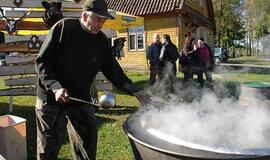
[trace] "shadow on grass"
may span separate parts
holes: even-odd
[[[237,65],[223,66],[217,65],[216,68],[215,73],[236,73],[243,74],[241,73],[258,74],[268,74],[270,73],[270,69],[269,66],[265,65],[257,65],[254,63],[240,63],[228,62],[228,64],[239,64]],[[240,65],[242,64],[247,64],[245,65]],[[255,66],[253,65],[254,64],[255,64]]]
[[[243,64],[252,63],[261,62],[261,60],[229,60],[231,61],[227,61],[226,63],[233,64]]]
[[[232,98],[237,100],[238,99],[239,99],[241,83],[237,82],[229,82],[231,81],[226,82],[218,81],[214,81],[213,84],[214,84],[214,88],[212,89],[217,96],[217,97],[221,99],[226,98]]]
[[[101,114],[116,115],[124,115],[134,113],[137,109],[136,107],[122,106],[115,106],[117,107],[110,108],[106,108],[96,111],[96,113]]]
[[[145,89],[145,88],[149,87],[149,81],[147,80],[141,80],[139,81],[134,81],[134,83],[135,85],[140,87],[141,88]],[[114,92],[120,95],[126,95],[128,94],[124,92],[119,90],[115,87],[114,89],[115,91]]]
[[[142,80],[134,82],[135,84],[141,87],[145,88],[149,87],[149,80]]]
[[[104,118],[106,117],[96,116],[97,120],[97,124],[99,129],[103,124],[108,123],[112,123],[116,121],[115,119],[107,118],[108,117]]]

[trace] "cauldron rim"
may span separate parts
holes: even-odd
[[[126,120],[123,125],[124,132],[126,133],[129,138],[145,147],[149,148],[156,151],[168,154],[171,154],[175,156],[180,156],[184,157],[197,158],[205,159],[200,156],[192,154],[182,153],[171,151],[157,147],[146,142],[144,142],[132,134],[132,133],[128,128],[129,124],[129,120],[132,119],[133,114],[126,119]],[[236,154],[230,153],[232,154],[226,153],[222,153],[211,151],[203,150],[199,149],[195,149],[187,146],[183,146],[177,145],[179,147],[185,148],[189,150],[193,150],[194,151],[207,153],[212,154],[213,157],[211,158],[207,157],[207,159],[221,159],[219,158],[214,158],[216,156],[219,157],[223,155],[224,156],[229,157],[224,159],[227,159],[235,160],[238,159],[238,160],[245,159],[254,159],[258,158],[269,157],[269,155],[250,155],[240,154]],[[142,131],[146,133],[145,130],[140,130]],[[225,158],[220,158],[223,159]],[[153,138],[152,136],[151,138]],[[163,141],[162,139],[161,141]]]

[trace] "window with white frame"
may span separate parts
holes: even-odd
[[[145,50],[145,39],[144,30],[144,26],[141,26],[137,27],[129,28],[128,33],[128,43],[129,51],[141,51]]]

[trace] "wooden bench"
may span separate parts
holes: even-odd
[[[0,66],[0,77],[4,77],[4,85],[8,88],[4,89],[0,89],[0,96],[9,96],[9,112],[13,112],[13,96],[35,96],[36,94],[36,78],[37,80],[34,64],[27,64],[29,65],[11,66]],[[113,86],[100,71],[96,76],[95,81],[95,86],[98,92],[99,91],[113,91]]]

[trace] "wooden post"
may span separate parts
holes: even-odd
[[[13,112],[13,96],[9,96],[9,113]],[[11,79],[12,77],[12,75],[8,77]]]
[[[9,113],[13,112],[13,96],[9,96]]]

